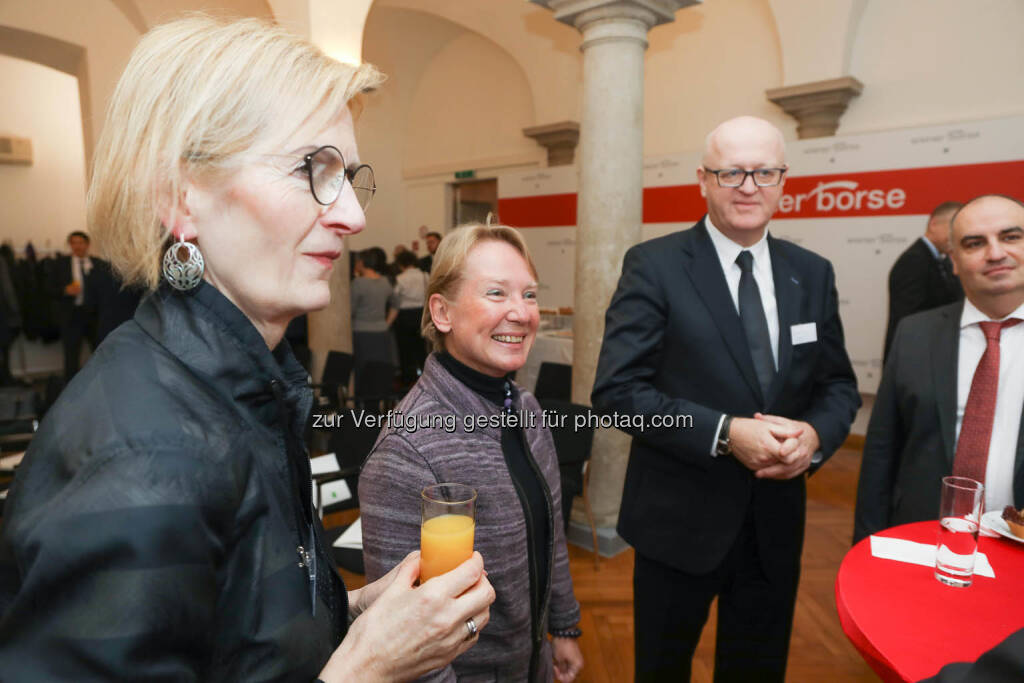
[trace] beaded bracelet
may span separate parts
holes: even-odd
[[[582,631],[577,627],[572,628],[564,629],[554,629],[548,630],[552,637],[559,638],[579,639],[582,635]]]

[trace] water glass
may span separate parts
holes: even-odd
[[[971,586],[977,547],[979,525],[982,514],[984,485],[977,481],[963,477],[948,476],[943,478],[939,519],[940,523],[936,554],[935,578],[944,584],[957,587]]]

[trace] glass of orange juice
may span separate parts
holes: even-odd
[[[453,569],[472,556],[474,542],[476,490],[467,485],[455,483],[441,483],[425,487],[421,493],[422,514],[421,531],[421,560],[420,579],[421,583]]]

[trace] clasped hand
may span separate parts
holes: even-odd
[[[819,438],[814,428],[807,422],[793,420],[779,416],[756,413],[754,418],[733,418],[729,432],[733,455],[759,478],[782,479],[791,479],[805,472],[811,464],[811,459],[820,446]]]

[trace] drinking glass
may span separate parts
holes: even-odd
[[[948,476],[943,478],[939,519],[940,523],[936,554],[935,578],[946,585],[964,587],[971,586],[977,545],[979,525],[982,513],[984,485],[977,481],[963,477]]]
[[[472,556],[474,542],[476,490],[467,485],[455,483],[442,483],[425,487],[421,493],[422,512],[421,531],[421,560],[420,579],[421,583],[453,569]]]

